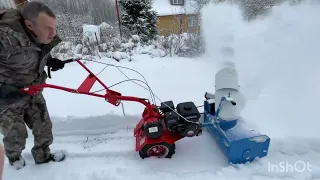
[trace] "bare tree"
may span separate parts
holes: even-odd
[[[117,14],[115,2],[114,0],[36,0],[47,4],[51,8],[55,11],[58,17],[58,27],[59,35],[63,38],[70,38],[70,35],[77,36],[81,35],[82,29],[82,24],[88,24],[99,25],[104,22],[116,27],[117,21]]]

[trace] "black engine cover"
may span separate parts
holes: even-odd
[[[201,116],[198,109],[194,103],[192,102],[183,102],[185,103],[180,103],[178,104],[176,109],[178,110],[176,111],[186,119],[192,121],[198,121]]]
[[[160,108],[159,109],[164,113],[169,112],[175,109],[173,101],[165,101],[167,102],[162,102]]]
[[[172,111],[164,113],[165,124],[167,128],[167,129],[172,131],[176,129],[179,123],[179,116],[175,111]]]

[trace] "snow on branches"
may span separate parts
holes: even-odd
[[[119,0],[119,4],[121,8],[121,22],[124,33],[128,38],[132,35],[138,35],[143,42],[147,42],[150,40],[154,40],[158,32],[156,25],[157,23],[157,14],[156,12],[152,10],[152,1],[150,0]]]

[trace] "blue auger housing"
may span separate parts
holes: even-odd
[[[270,139],[267,135],[261,134],[253,130],[249,129],[243,125],[239,119],[231,120],[226,121],[221,119],[218,115],[221,108],[222,103],[227,100],[225,97],[222,97],[218,107],[215,112],[215,99],[208,99],[204,101],[203,127],[206,127],[208,132],[215,138],[216,142],[228,160],[228,164],[243,164],[247,162],[251,162],[257,158],[261,158],[267,155],[270,142]]]

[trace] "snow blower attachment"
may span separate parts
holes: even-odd
[[[240,98],[237,72],[232,68],[223,68],[216,74],[215,79],[216,84],[215,87],[215,94],[205,93],[204,110],[204,116],[203,121],[211,135],[215,138],[218,145],[228,160],[229,163],[234,164],[240,164],[253,161],[256,158],[261,158],[267,155],[270,141],[270,138],[266,135],[261,134],[244,126],[240,121],[240,107],[237,105],[243,103]]]
[[[103,98],[112,105],[119,106],[122,101],[131,101],[143,104],[145,108],[141,119],[134,129],[134,135],[136,139],[136,151],[139,151],[140,158],[144,158],[152,156],[170,158],[175,152],[175,142],[185,137],[191,137],[199,135],[201,132],[201,125],[200,120],[201,116],[197,108],[193,102],[178,103],[175,109],[173,102],[171,101],[161,103],[160,107],[157,106],[148,102],[148,99],[128,96],[122,96],[121,93],[111,90],[95,75],[79,60],[73,60],[80,64],[89,74],[80,86],[76,89],[69,88],[45,83],[40,85],[33,86],[20,89],[27,94],[36,94],[44,88],[51,88],[66,91],[72,93],[83,94]],[[97,80],[107,92],[104,94],[99,94],[90,91]]]

